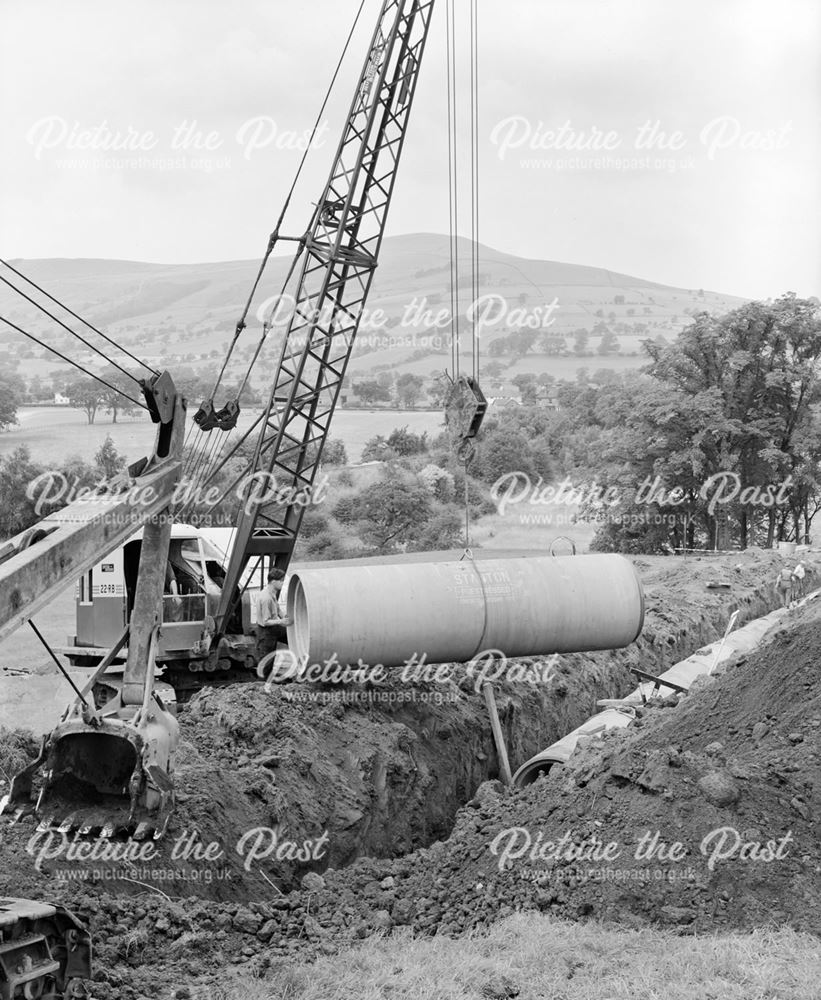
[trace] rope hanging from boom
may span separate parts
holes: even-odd
[[[476,325],[477,310],[480,288],[479,257],[479,181],[478,23],[478,0],[470,0],[469,39],[470,117],[469,123],[470,195],[470,271],[471,305],[469,318],[471,325],[471,376],[461,374],[460,311],[461,307],[458,239],[459,171],[457,133],[458,129],[456,24],[454,0],[446,0],[446,53],[448,139],[449,237],[452,317],[451,334],[452,376],[448,376],[449,384],[444,401],[445,423],[458,458],[464,465],[465,511],[465,550],[470,552],[470,515],[468,466],[475,454],[475,440],[488,405],[479,386],[479,341],[481,332]]]

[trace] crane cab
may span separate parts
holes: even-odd
[[[226,549],[200,529],[184,524],[173,525],[165,576],[162,617],[163,625],[158,654],[158,662],[191,658],[191,651],[202,638],[205,619],[216,612],[225,575]],[[93,666],[120,639],[133,607],[142,537],[140,530],[122,546],[103,559],[80,578],[75,589],[76,619],[76,634],[69,637],[67,646],[60,650],[75,666]],[[239,634],[250,632],[253,622],[251,599],[242,603],[235,626]]]

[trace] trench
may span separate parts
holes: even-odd
[[[500,766],[484,700],[478,691],[473,691],[467,707],[435,712],[403,708],[391,714],[391,724],[406,730],[406,743],[413,747],[411,775],[402,765],[392,768],[381,754],[373,766],[371,810],[357,827],[357,842],[335,860],[344,865],[361,856],[396,857],[449,837],[459,809],[467,803],[484,781],[500,778]],[[554,682],[524,690],[521,684],[494,683],[496,699],[512,772],[525,761],[578,726],[599,710],[597,700],[622,696],[635,688],[637,680],[629,671],[634,666],[657,675],[722,635],[731,612],[741,609],[737,627],[765,614],[776,606],[768,587],[759,587],[735,600],[721,602],[693,617],[655,613],[648,616],[642,636],[628,648],[594,653],[565,654],[557,659]]]
[[[286,685],[266,698],[258,687],[206,693],[191,707],[189,739],[198,746],[220,746],[220,763],[230,760],[242,787],[242,809],[228,809],[215,825],[225,833],[261,819],[297,839],[328,837],[322,857],[304,862],[278,859],[268,870],[285,891],[295,888],[307,872],[343,868],[361,857],[398,858],[450,836],[459,809],[472,799],[482,782],[499,777],[499,766],[484,699],[466,680],[461,686],[471,694],[455,702],[401,701],[388,706],[299,703],[291,700],[298,685]],[[685,567],[685,582],[666,571],[646,583],[646,617],[641,637],[626,649],[559,656],[551,682],[541,685],[499,682],[493,686],[512,769],[578,726],[597,711],[596,699],[620,697],[635,688],[632,665],[657,675],[722,635],[731,612],[740,608],[738,626],[771,611],[776,601],[768,580],[771,569],[758,561],[729,591],[706,591],[705,582],[716,570],[716,561]],[[223,899],[254,898],[261,885],[244,872],[238,884],[202,889],[203,894]],[[215,820],[213,801],[202,804],[187,821]],[[437,685],[421,683],[418,694]],[[227,785],[222,800],[233,795]]]
[[[329,686],[244,684],[206,690],[197,696],[181,718],[181,745],[175,782],[179,800],[167,837],[157,845],[156,866],[192,873],[206,869],[212,877],[174,881],[173,887],[148,875],[101,881],[95,890],[108,895],[135,895],[150,886],[174,896],[240,903],[271,898],[273,883],[282,893],[298,887],[306,873],[344,868],[360,858],[396,859],[449,837],[460,808],[471,800],[482,782],[499,777],[499,765],[483,696],[474,689],[475,679],[464,679],[459,699],[447,702],[435,682],[390,687],[397,696],[391,704],[343,700]],[[740,608],[739,625],[771,611],[776,599],[769,582],[775,575],[776,556],[759,552],[735,567],[708,560],[637,560],[645,588],[645,623],[640,637],[626,649],[563,655],[555,660],[549,684],[493,683],[512,770],[597,712],[596,699],[620,697],[635,688],[632,665],[657,675],[722,635],[732,611]],[[322,852],[307,858],[271,853],[251,863],[237,848],[240,836],[254,830],[269,830],[274,846],[323,842]],[[21,893],[42,894],[23,845],[32,831],[9,832],[3,855]],[[224,852],[218,865],[173,853],[176,842],[193,833],[200,844],[219,843]],[[731,590],[708,590],[709,579],[733,573]],[[73,867],[60,858],[54,867]],[[325,693],[337,700],[321,701]]]

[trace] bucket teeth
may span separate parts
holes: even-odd
[[[55,821],[54,814],[49,814],[41,819],[37,826],[37,832],[46,832],[53,829]]]
[[[71,813],[63,819],[58,828],[59,832],[64,834],[73,830],[75,825],[75,814]]]
[[[170,717],[164,732],[148,741],[140,724],[111,724],[111,733],[73,724],[60,726],[42,743],[38,757],[16,774],[0,799],[0,814],[13,824],[33,815],[38,833],[53,831],[85,838],[98,836],[106,840],[130,836],[140,840],[158,840],[164,835],[174,806],[173,782],[166,763],[173,758],[177,736],[176,722]],[[166,764],[165,768],[155,762],[143,763],[155,751]]]

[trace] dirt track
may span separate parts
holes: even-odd
[[[184,744],[177,780],[182,802],[156,865],[199,876],[197,881],[100,879],[96,884],[65,881],[65,871],[88,866],[51,858],[38,873],[26,848],[32,829],[6,828],[1,849],[4,893],[67,900],[92,921],[101,971],[100,996],[174,995],[160,991],[235,961],[262,968],[279,956],[333,950],[343,943],[398,924],[459,934],[524,905],[574,917],[597,916],[635,924],[658,923],[687,931],[781,923],[821,932],[818,858],[821,714],[815,653],[821,637],[821,610],[799,611],[765,650],[688,696],[678,708],[654,708],[632,729],[613,734],[534,786],[509,796],[484,780],[497,776],[497,766],[482,699],[465,679],[458,701],[319,705],[289,700],[297,684],[266,693],[261,686],[245,686],[202,694],[182,721]],[[753,551],[727,559],[637,559],[646,590],[647,614],[643,636],[630,650],[562,656],[555,681],[544,687],[498,684],[499,706],[514,766],[592,715],[597,698],[618,696],[635,687],[628,666],[659,672],[720,634],[734,606],[746,620],[770,609],[777,556]],[[514,854],[526,841],[504,832],[519,827],[538,845],[567,836],[589,855],[598,842],[620,846],[616,860],[581,864],[566,857],[511,857],[507,870],[499,871],[499,855],[507,843]],[[709,866],[700,846],[705,835],[724,826],[736,830],[744,843],[790,838],[773,862],[728,859]],[[245,866],[235,847],[242,834],[261,826],[281,839],[322,848],[316,859],[265,858]],[[217,861],[171,858],[172,847],[188,831],[225,849]],[[681,860],[635,859],[635,847],[647,832],[688,852]],[[730,581],[731,590],[708,590],[708,580]],[[587,867],[623,872],[589,876]],[[305,888],[288,893],[308,871]],[[655,868],[672,872],[656,882]]]

